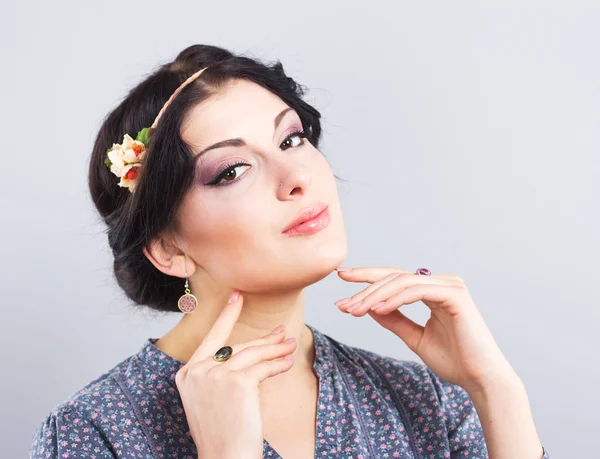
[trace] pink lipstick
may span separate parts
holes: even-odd
[[[281,233],[287,236],[294,236],[315,234],[328,226],[331,220],[331,216],[327,205],[323,203],[318,203],[302,210],[298,214],[285,228]]]

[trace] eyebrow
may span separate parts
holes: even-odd
[[[215,149],[229,146],[236,147],[245,146],[246,144],[244,140],[240,138],[234,138],[220,141],[210,146],[203,149],[195,156],[194,160],[195,160],[208,151]],[[274,129],[276,130],[287,112],[295,110],[291,107],[287,107],[277,115],[274,119]]]

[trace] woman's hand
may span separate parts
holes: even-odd
[[[229,303],[225,306],[207,335],[189,360],[176,374],[176,384],[182,400],[191,435],[201,458],[262,458],[264,436],[258,384],[266,379],[288,371],[293,365],[293,353],[296,348],[295,339],[284,340],[286,333],[282,324],[268,335],[231,346],[233,350],[230,358],[222,362],[213,361],[213,356],[218,349],[225,346],[242,308],[243,298],[241,293],[234,292]]]
[[[460,386],[470,393],[482,392],[500,382],[513,381],[518,377],[500,350],[477,308],[463,280],[458,275],[442,274],[426,276],[390,267],[376,268],[337,268],[340,279],[351,282],[367,282],[371,285],[349,298],[335,302],[339,309],[360,318],[367,313],[381,325],[400,337],[412,351],[416,353],[427,366],[443,379]],[[423,327],[399,312],[400,306],[421,301],[431,310],[431,316]]]

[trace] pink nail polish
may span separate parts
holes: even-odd
[[[347,312],[351,312],[357,308],[361,305],[363,301],[361,300],[351,305],[346,311]]]
[[[229,298],[228,303],[232,303],[233,302],[238,298],[239,294],[239,290],[233,290]]]
[[[342,272],[346,272],[351,270],[351,268],[341,267],[336,268],[337,271]]]
[[[350,298],[344,298],[346,299],[339,300],[333,303],[337,306],[340,306],[347,303],[352,299]]]
[[[277,327],[270,333],[273,334],[277,334],[281,333],[284,329],[285,328],[284,325],[281,325]]]
[[[377,303],[373,305],[372,305],[370,309],[373,310],[374,310],[384,305],[386,303],[384,302],[379,302]]]

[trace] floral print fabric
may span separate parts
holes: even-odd
[[[313,368],[319,380],[319,394],[316,424],[316,458],[324,458],[484,459],[488,456],[479,418],[469,397],[462,388],[440,379],[422,363],[395,359],[341,343],[307,324],[313,333],[315,344],[315,360]],[[157,348],[155,338],[148,338],[140,350],[88,384],[68,399],[55,407],[39,425],[32,439],[30,458],[93,458],[196,459],[197,455],[175,382],[175,374],[183,364]],[[263,458],[281,459],[280,455],[264,439]],[[550,458],[546,452],[542,459]]]

